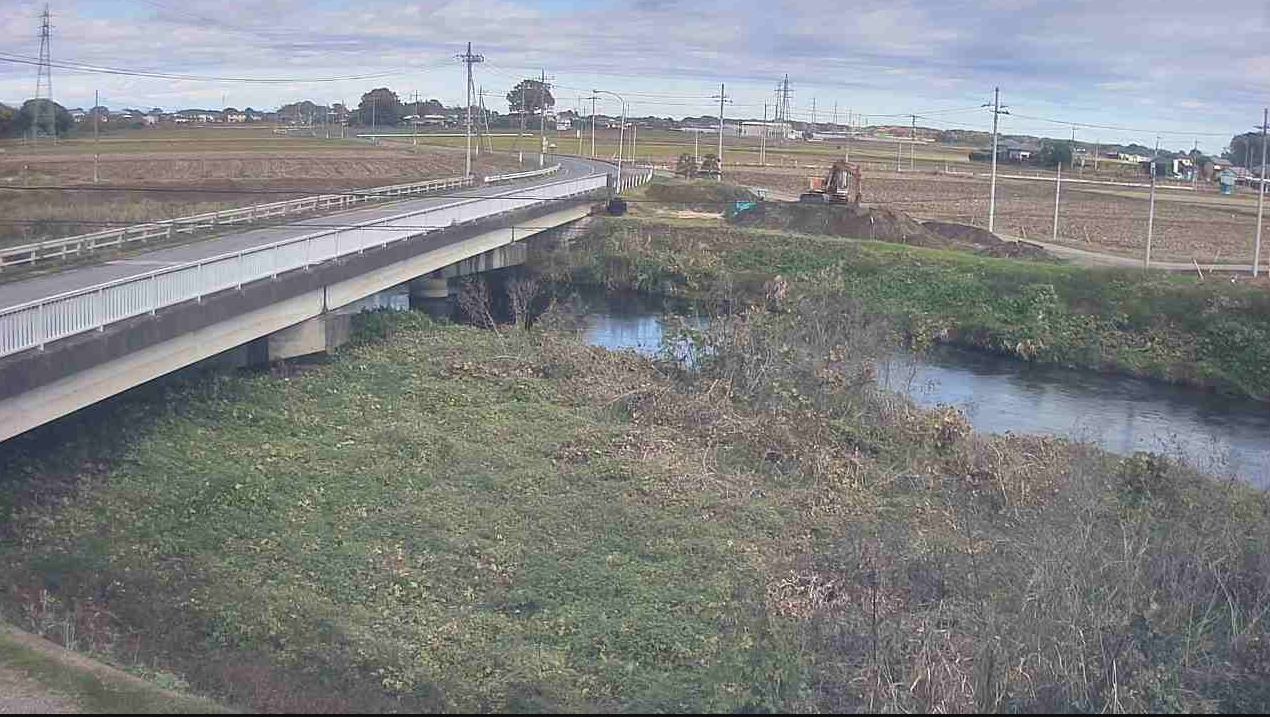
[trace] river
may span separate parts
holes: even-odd
[[[1184,457],[1198,468],[1218,477],[1236,475],[1258,487],[1270,488],[1270,407],[1260,403],[1182,387],[1093,372],[1038,366],[1006,358],[944,347],[920,357],[899,352],[879,371],[882,382],[923,406],[952,405],[962,409],[978,431],[1059,436],[1097,443],[1109,451],[1126,455],[1142,449]],[[632,302],[600,302],[589,316],[587,343],[613,349],[631,349],[649,354],[657,352],[662,338],[661,308]]]

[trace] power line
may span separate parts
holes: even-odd
[[[1188,130],[1155,130],[1088,123],[1076,122],[1068,120],[1058,120],[1050,118],[1032,116],[1015,113],[1012,115],[1019,118],[1069,126],[1111,130],[1145,134],[1197,136],[1226,137],[1228,133],[1200,132]]]
[[[372,79],[401,75],[420,70],[439,66],[439,62],[415,67],[370,74],[317,78],[259,78],[194,75],[122,68],[96,65],[74,61],[51,62],[52,67],[78,72],[176,80],[248,83],[267,84],[322,83]],[[16,64],[37,65],[41,64],[41,59],[0,51],[0,61]]]

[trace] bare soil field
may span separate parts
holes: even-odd
[[[206,144],[191,142],[187,152],[130,152],[103,154],[99,166],[100,184],[92,185],[92,156],[68,151],[19,154],[9,150],[0,157],[0,246],[9,246],[87,232],[118,223],[139,223],[304,196],[463,175],[464,153],[443,147],[355,147],[254,151],[233,150],[207,151]],[[520,166],[511,156],[483,154],[473,163],[476,174],[513,170]],[[63,189],[34,189],[41,186],[74,187]]]
[[[1212,192],[1191,193],[1174,190],[1157,190],[1152,255],[1156,259],[1208,263],[1251,261],[1257,206],[1250,196],[1222,197]],[[1085,248],[1095,247],[1112,253],[1140,258],[1145,250],[1149,204],[1146,191],[1127,188],[1086,189],[1076,183],[1062,186],[1058,242]],[[989,182],[985,179],[921,173],[903,174],[865,171],[864,202],[902,210],[920,219],[935,219],[986,227],[989,202]],[[1012,236],[1048,240],[1052,234],[1054,183],[998,179],[996,232]],[[746,168],[731,172],[728,181],[794,193],[805,190],[811,171]]]

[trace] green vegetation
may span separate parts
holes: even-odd
[[[880,243],[848,241],[767,231],[630,219],[608,219],[585,240],[576,244],[571,257],[552,257],[555,275],[612,288],[676,295],[702,295],[728,286],[749,297],[761,295],[762,283],[777,273],[789,279],[813,276],[846,289],[871,310],[892,318],[919,348],[938,339],[1045,363],[1118,372],[1270,400],[1270,293],[1217,280],[1197,281],[1195,277],[1122,269],[1090,269]]]
[[[125,714],[206,713],[223,713],[227,710],[207,700],[181,695],[159,686],[93,663],[89,660],[52,646],[42,647],[33,638],[0,624],[0,688],[6,687],[5,681],[19,675],[31,679],[39,686],[39,695],[29,697],[45,705],[49,699],[61,706],[73,706],[76,712]],[[171,687],[181,687],[181,681],[170,675],[156,675],[157,683],[167,681]],[[10,694],[0,694],[0,707],[6,707],[5,698],[18,697]]]
[[[0,563],[13,586],[4,609],[21,616],[35,587],[51,586],[66,604],[112,616],[103,634],[134,635],[148,661],[238,705],[267,710],[706,711],[946,711],[1261,710],[1270,704],[1270,635],[1262,616],[1270,606],[1270,506],[1265,495],[1233,483],[1217,484],[1156,456],[1116,457],[1047,439],[974,436],[956,411],[924,412],[871,386],[875,355],[887,351],[892,330],[841,289],[814,280],[771,292],[765,308],[738,309],[696,333],[700,371],[582,345],[547,316],[533,332],[437,326],[416,315],[375,315],[363,320],[363,340],[326,364],[170,384],[60,430],[75,438],[39,452],[37,434],[6,448],[0,467],[16,500],[6,516]],[[41,482],[65,475],[74,489],[51,491]],[[782,254],[790,268],[810,260]]]

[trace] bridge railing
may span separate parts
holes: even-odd
[[[327,229],[253,248],[215,256],[0,309],[0,357],[35,348],[42,348],[49,342],[94,330],[101,331],[111,324],[189,301],[200,301],[205,296],[289,271],[306,267],[448,227],[489,217],[542,202],[574,197],[607,187],[608,175],[599,174],[532,187],[517,188],[489,197],[471,198],[336,229]]]
[[[253,222],[265,219],[318,210],[343,209],[368,201],[473,186],[475,177],[454,177],[358,190],[352,193],[320,195],[218,211],[146,224],[106,230],[0,249],[0,271],[7,266],[31,264],[41,260],[57,259],[96,250],[156,239],[169,239],[179,234],[190,233],[219,226]]]
[[[655,169],[651,168],[644,170],[641,167],[641,171],[635,174],[626,174],[622,179],[621,189],[631,189],[651,182],[654,176]]]
[[[485,184],[490,184],[507,181],[544,176],[548,176],[557,173],[561,166],[557,164],[552,166],[541,169],[522,172],[487,176],[484,179]]]

